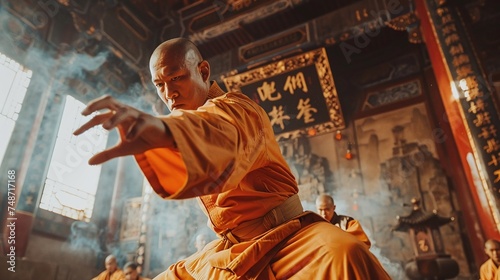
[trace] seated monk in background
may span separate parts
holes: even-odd
[[[325,194],[322,194],[317,197],[316,201],[316,205],[317,213],[321,216],[326,220],[330,222],[334,225],[353,235],[357,238],[362,242],[366,244],[369,249],[371,246],[371,242],[362,227],[358,220],[346,215],[339,215],[335,212],[336,206],[333,197]]]
[[[108,255],[105,260],[105,264],[106,270],[101,273],[97,276],[92,279],[93,280],[125,280],[125,275],[121,269],[117,267],[117,261],[115,256],[113,255]]]
[[[498,273],[500,264],[500,241],[493,239],[488,239],[484,245],[484,251],[489,258],[488,260],[481,265],[480,270],[480,280],[493,280],[500,279],[500,273]]]
[[[141,273],[139,273],[137,264],[133,262],[129,262],[125,264],[123,269],[125,276],[125,280],[151,280],[148,278],[146,278],[139,275]]]

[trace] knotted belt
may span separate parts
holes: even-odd
[[[285,222],[303,213],[303,208],[298,195],[295,194],[276,207],[271,210],[262,217],[241,223],[238,227],[225,232],[222,235],[230,241],[231,243],[236,244],[243,241],[247,241],[252,239]]]
[[[269,265],[273,258],[296,232],[311,223],[315,219],[325,221],[321,217],[308,211],[304,212],[301,204],[298,195],[293,195],[278,206],[271,210],[262,217],[242,223],[237,227],[219,235],[224,238],[210,243],[200,252],[188,257],[184,264],[187,271],[196,279],[207,279],[208,274],[210,279],[226,279],[230,280],[241,279],[271,279],[267,276],[273,274]]]

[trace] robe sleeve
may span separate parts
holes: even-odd
[[[361,225],[356,219],[349,221],[348,224],[346,231],[353,235],[368,246],[369,249],[371,246],[371,242],[366,234],[363,229]]]
[[[500,268],[497,268],[491,258],[490,258],[480,266],[479,274],[480,276],[480,280],[499,280],[500,278]]]
[[[183,110],[175,111],[170,115],[161,118],[173,134],[177,149],[164,148],[154,149],[135,156],[141,169],[155,191],[164,198],[176,199],[187,198],[223,192],[235,187],[248,172],[257,165],[262,165],[265,161],[265,143],[269,133],[263,129],[263,110],[241,94],[226,94],[225,96],[212,100],[197,110]]]

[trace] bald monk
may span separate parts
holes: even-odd
[[[148,278],[146,278],[139,275],[138,266],[136,263],[132,262],[129,262],[125,264],[123,269],[125,277],[125,280],[151,280]]]
[[[489,258],[488,260],[481,265],[480,270],[480,280],[491,280],[500,279],[500,273],[497,273],[500,262],[500,241],[494,239],[490,239],[485,242],[484,251]]]
[[[339,215],[335,212],[336,206],[333,197],[325,194],[322,194],[317,197],[316,201],[316,205],[317,213],[332,224],[353,235],[357,238],[362,242],[366,244],[370,249],[371,243],[368,237],[364,231],[360,223],[352,217],[344,215]]]
[[[105,260],[105,264],[106,270],[102,272],[97,276],[92,279],[93,280],[125,280],[125,275],[122,270],[118,268],[117,263],[116,257],[113,255],[108,255]]]
[[[175,38],[160,44],[153,53],[150,60],[152,80],[160,97],[170,110],[172,114],[156,117],[145,113],[107,96],[90,102],[82,112],[85,116],[100,111],[91,120],[75,131],[76,136],[96,125],[101,125],[106,129],[118,128],[122,139],[116,146],[95,155],[89,160],[89,164],[100,164],[112,158],[133,154],[144,174],[157,194],[166,199],[183,199],[197,197],[202,208],[209,218],[210,225],[220,238],[209,243],[200,251],[172,265],[154,279],[377,279],[382,280],[390,278],[378,261],[361,242],[351,235],[334,226],[312,212],[304,212],[297,194],[298,186],[275,140],[269,118],[265,111],[252,100],[240,92],[225,93],[216,83],[210,81],[210,66],[193,43],[183,38]]]

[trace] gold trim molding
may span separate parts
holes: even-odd
[[[321,94],[325,101],[327,108],[329,118],[328,122],[314,125],[291,131],[278,134],[276,136],[278,140],[294,138],[303,135],[315,135],[334,131],[345,128],[345,123],[329,62],[325,48],[320,48],[315,50],[310,51],[256,68],[243,73],[239,73],[235,70],[229,73],[227,77],[223,76],[221,77],[229,91],[238,91],[244,86],[275,77],[292,71],[301,69],[309,66],[314,65],[321,90]],[[312,92],[308,94],[319,94],[316,92]]]

